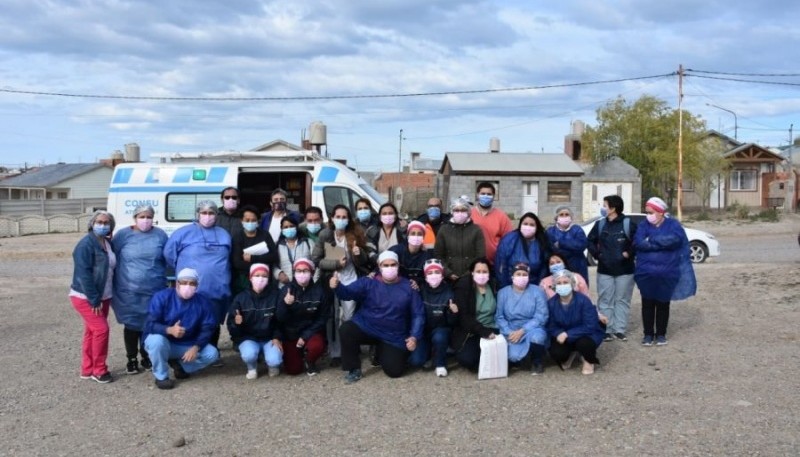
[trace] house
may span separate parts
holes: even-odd
[[[556,207],[563,205],[569,206],[577,216],[582,214],[582,179],[584,172],[580,166],[563,153],[500,153],[498,148],[492,148],[493,152],[483,153],[457,152],[447,152],[439,172],[442,174],[442,197],[449,201],[461,195],[466,195],[474,199],[477,184],[484,181],[492,182],[496,186],[495,206],[506,212],[513,218],[518,218],[526,212],[535,212],[546,224],[551,221]]]
[[[108,194],[108,189],[114,167],[107,163],[58,163],[33,169],[21,174],[0,181],[0,200],[36,200],[106,198]]]
[[[600,214],[600,209],[603,205],[603,198],[609,195],[618,195],[623,199],[625,211],[630,212],[638,212],[642,210],[642,186],[640,173],[637,169],[622,159],[616,156],[597,164],[582,162],[581,167],[585,170],[582,185],[582,205],[580,214],[583,220],[587,220]]]

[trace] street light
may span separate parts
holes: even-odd
[[[737,114],[733,111],[714,104],[708,103],[705,104],[708,106],[714,107],[716,108],[727,112],[733,115],[734,117],[734,124],[735,122],[734,131],[734,138],[737,142],[738,140],[738,118]]]

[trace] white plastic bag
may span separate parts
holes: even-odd
[[[481,352],[478,375],[479,380],[485,379],[504,378],[508,376],[508,349],[506,339],[501,335],[495,335],[494,339],[481,338],[480,343]]]

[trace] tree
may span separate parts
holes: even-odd
[[[644,197],[655,195],[663,196],[670,204],[677,184],[678,154],[678,110],[671,109],[665,101],[649,95],[644,95],[631,104],[621,97],[611,101],[597,110],[597,127],[588,126],[582,138],[583,153],[595,164],[615,156],[619,157],[638,169],[642,177]],[[699,162],[699,139],[705,131],[705,122],[685,111],[683,115],[683,141],[684,172]]]
[[[697,147],[697,152],[696,156],[692,156],[689,165],[686,169],[684,180],[691,180],[694,184],[694,188],[701,201],[701,206],[704,211],[707,207],[712,193],[728,175],[732,163],[724,157],[725,145],[721,139],[711,136],[707,136],[701,139]]]

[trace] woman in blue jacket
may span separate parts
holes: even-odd
[[[667,204],[661,199],[653,196],[646,203],[646,220],[639,224],[633,240],[633,245],[636,252],[636,262],[634,278],[642,297],[643,345],[652,346],[655,339],[655,345],[662,346],[667,344],[666,336],[671,300],[683,300],[696,294],[696,280],[690,258],[689,242],[684,229],[677,220],[666,217]]]
[[[558,254],[565,258],[573,271],[579,274],[588,281],[588,265],[584,252],[588,246],[588,240],[586,234],[580,226],[574,223],[572,212],[568,207],[563,205],[556,208],[555,224],[547,228],[546,232],[550,245],[551,252]]]
[[[88,222],[88,234],[81,239],[73,250],[74,269],[69,296],[73,307],[81,316],[84,322],[82,349],[81,379],[92,379],[99,383],[110,383],[113,379],[106,364],[110,331],[107,318],[112,296],[113,273],[116,263],[116,257],[112,249],[111,238],[115,224],[113,215],[105,211],[95,211]]]
[[[594,365],[599,363],[596,353],[597,349],[603,340],[604,332],[601,327],[596,308],[585,294],[575,292],[576,282],[573,273],[568,270],[562,270],[555,274],[555,285],[556,295],[548,300],[549,318],[547,326],[547,330],[550,341],[550,356],[564,371],[571,367],[576,352],[583,357],[583,375],[589,375],[594,373]]]
[[[541,278],[550,274],[547,260],[549,256],[549,243],[547,235],[538,217],[531,211],[522,216],[517,230],[507,233],[499,243],[494,263],[497,273],[498,289],[513,284],[511,279],[514,265],[521,263],[527,264],[530,269],[530,283],[538,285]]]
[[[165,232],[159,228],[153,226],[154,208],[148,204],[135,208],[133,213],[134,225],[123,228],[115,234],[113,246],[117,261],[113,283],[114,287],[112,305],[117,321],[124,326],[123,333],[127,359],[126,374],[139,374],[138,352],[141,357],[141,367],[148,370],[153,366],[145,349],[142,334],[147,317],[149,301],[155,293],[167,287],[166,268],[166,261],[163,255],[163,250],[168,238]]]

